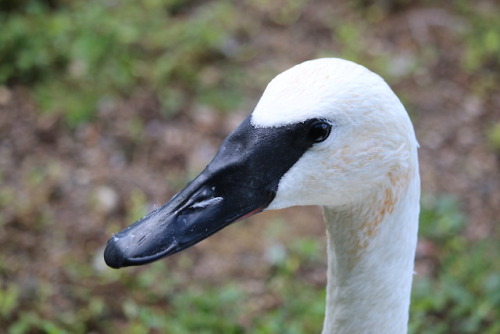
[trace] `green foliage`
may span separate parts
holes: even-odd
[[[147,207],[146,198],[145,194],[141,191],[137,189],[136,191],[132,192],[129,202],[130,202],[130,207],[128,221],[135,221],[139,219],[144,216],[147,212]]]
[[[222,110],[234,107],[236,93],[223,76],[210,83],[200,83],[199,74],[204,67],[216,65],[218,60],[224,58],[224,45],[233,29],[234,8],[223,2],[212,2],[181,18],[176,15],[183,7],[182,2],[165,0],[152,0],[140,2],[125,0],[112,4],[105,1],[86,1],[62,2],[54,9],[37,1],[29,1],[24,10],[0,14],[2,25],[0,33],[0,84],[19,82],[34,86],[35,96],[42,110],[64,114],[69,124],[74,125],[91,119],[103,99],[124,96],[139,87],[155,91],[166,112],[170,114],[178,112],[188,101],[190,92],[195,91],[203,102]],[[226,98],[219,94],[224,86],[229,92]]]
[[[342,57],[351,60],[355,62],[359,62],[361,55],[365,55],[363,51],[364,45],[361,43],[353,43],[353,41],[360,41],[361,36],[364,32],[364,27],[358,23],[338,22],[336,26],[333,27],[334,35],[335,33],[334,40],[338,41],[342,46]]]
[[[320,333],[324,316],[326,292],[323,285],[315,286],[306,280],[307,274],[319,267],[324,271],[323,266],[325,253],[317,239],[302,238],[296,240],[284,249],[286,256],[274,265],[274,269],[266,287],[280,302],[277,306],[262,312],[253,319],[253,327],[247,332],[256,333]]]
[[[172,307],[170,313],[160,315],[164,323],[163,328],[166,332],[177,333],[243,333],[244,329],[242,325],[238,323],[237,319],[242,314],[245,296],[241,288],[230,284],[221,289],[207,287],[207,288],[190,289],[184,293],[172,296],[171,302]]]
[[[500,122],[492,125],[491,125],[486,134],[490,146],[495,152],[499,152],[500,154]]]
[[[410,333],[499,333],[500,325],[497,320],[500,316],[500,264],[498,260],[500,253],[498,243],[494,238],[472,243],[467,241],[461,232],[465,225],[465,218],[459,211],[457,202],[453,197],[446,196],[442,197],[424,197],[421,218],[421,237],[429,240],[434,243],[438,253],[440,264],[434,277],[416,277],[413,290],[410,327]]]
[[[465,68],[470,71],[476,71],[482,69],[486,69],[491,65],[500,63],[500,24],[496,18],[495,11],[491,11],[488,13],[481,12],[479,14],[473,6],[464,9],[465,13],[471,15],[469,16],[473,21],[473,25],[467,28],[470,29],[466,36],[466,47],[464,61]]]
[[[492,91],[496,90],[500,81],[500,76],[496,69],[500,64],[500,23],[497,18],[496,14],[500,8],[496,2],[490,3],[491,8],[487,9],[477,5],[479,3],[464,1],[457,1],[457,8],[466,19],[468,23],[465,27],[464,40],[464,51],[462,57],[462,66],[466,72],[476,77],[472,82],[470,86],[472,91],[481,96],[488,97]]]
[[[424,195],[422,201],[420,219],[420,233],[423,237],[428,238],[440,244],[453,241],[454,238],[460,237],[460,233],[464,227],[466,221],[465,217],[461,212],[459,208],[459,204],[456,198],[452,196],[438,196]]]
[[[0,290],[0,317],[7,318],[12,315],[13,311],[15,310],[18,305],[19,289],[16,285],[10,284],[4,289]]]
[[[498,263],[499,250],[495,240],[488,240],[466,247],[457,253],[450,253],[444,256],[442,265],[438,271],[436,279],[426,278],[417,278],[414,285],[410,326],[412,333],[499,333],[500,325],[497,320],[500,316],[500,267]],[[440,250],[446,252],[447,248]]]

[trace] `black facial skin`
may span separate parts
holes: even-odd
[[[193,245],[215,233],[233,222],[264,210],[275,197],[280,179],[300,158],[311,146],[326,139],[330,133],[331,125],[327,120],[311,119],[303,122],[285,126],[260,128],[252,125],[250,116],[224,140],[217,154],[203,172],[167,203],[115,235],[108,241],[104,254],[106,264],[113,268],[145,264],[175,253]]]

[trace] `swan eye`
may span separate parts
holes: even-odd
[[[313,123],[311,127],[309,132],[309,136],[314,143],[318,143],[323,141],[329,137],[331,130],[331,125],[329,122],[323,121],[318,121],[314,123]]]

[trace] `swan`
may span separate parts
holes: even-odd
[[[420,187],[417,150],[418,144],[411,121],[401,102],[381,77],[356,63],[336,58],[324,58],[303,62],[276,76],[268,85],[252,113],[223,142],[217,154],[200,175],[167,203],[112,237],[107,243],[104,254],[106,263],[114,268],[148,263],[182,250],[206,238],[229,224],[262,211],[301,205],[321,205],[326,223],[328,261],[327,278],[327,298],[323,334],[334,333],[407,333],[410,298],[418,226]]]

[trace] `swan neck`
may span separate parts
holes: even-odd
[[[327,207],[323,208],[327,228],[328,244],[327,303],[323,334],[360,333],[376,333],[399,334],[407,332],[407,328],[414,260],[417,238],[420,188],[418,174],[403,194],[400,195],[393,208],[378,221],[375,212],[380,212],[380,208],[375,205],[373,210],[364,212],[358,207],[341,209]]]

